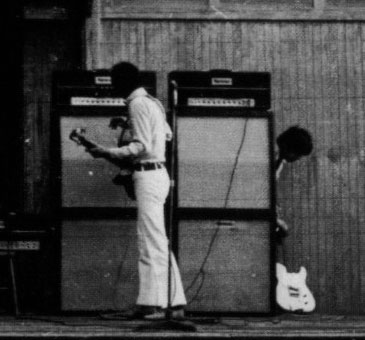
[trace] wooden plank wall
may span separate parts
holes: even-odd
[[[361,22],[287,21],[267,22],[196,20],[129,20],[104,18],[101,22],[98,45],[99,56],[94,56],[88,66],[106,68],[121,60],[134,62],[143,70],[157,71],[158,95],[166,103],[168,73],[173,70],[205,70],[223,68],[235,71],[267,71],[272,73],[272,105],[275,117],[276,134],[295,123],[309,129],[314,138],[315,150],[309,158],[287,167],[284,171],[278,187],[278,197],[283,213],[291,228],[291,233],[287,240],[288,266],[290,270],[298,270],[301,264],[308,269],[308,284],[313,291],[318,304],[317,313],[365,314],[365,234],[363,228],[365,217],[365,123],[364,118],[365,72],[365,25]]]

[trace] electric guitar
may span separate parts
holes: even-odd
[[[301,265],[299,272],[289,273],[284,265],[278,262],[276,265],[276,276],[277,280],[276,293],[276,302],[283,310],[294,312],[306,312],[304,313],[312,312],[315,308],[316,303],[313,295],[306,284],[307,272],[305,268]],[[285,252],[284,239],[288,234],[288,226],[283,220],[278,217],[277,220],[276,234],[277,234],[278,247],[281,247],[282,253],[277,255],[280,261],[280,254],[282,261],[285,263]]]
[[[298,273],[289,273],[284,265],[280,263],[276,263],[276,276],[278,281],[276,289],[276,300],[279,306],[283,309],[287,311],[298,312],[306,312],[304,313],[312,312],[315,308],[316,305],[315,300],[310,290],[306,285],[307,272],[303,265],[300,269]]]
[[[133,169],[133,162],[131,158],[117,159],[112,159],[108,158],[107,160],[119,168],[119,173],[111,180],[115,185],[119,185],[123,186],[129,198],[133,200],[136,199],[132,177]],[[70,140],[74,141],[76,144],[81,145],[89,149],[97,147],[97,144],[85,137],[86,129],[82,128],[77,128],[72,130],[69,136]],[[123,146],[123,144],[128,144],[128,142],[122,142],[123,136],[123,132],[118,142],[118,146]]]

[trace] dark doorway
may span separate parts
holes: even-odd
[[[59,306],[59,271],[58,236],[56,222],[52,220],[51,160],[52,75],[55,71],[80,69],[82,64],[82,37],[83,17],[72,8],[68,1],[40,1],[9,1],[5,1],[6,25],[2,33],[7,50],[4,59],[1,83],[2,96],[4,104],[1,114],[0,152],[2,160],[0,170],[1,199],[0,204],[1,217],[7,221],[10,211],[16,214],[15,222],[4,224],[23,232],[23,238],[31,238],[33,243],[39,241],[39,249],[32,251],[17,251],[15,262],[15,270],[19,303],[21,312],[56,311]],[[1,299],[0,310],[6,309],[11,310],[11,300]],[[37,240],[34,235],[36,231],[40,234]]]

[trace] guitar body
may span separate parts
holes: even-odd
[[[284,265],[276,262],[276,276],[278,281],[276,289],[276,300],[279,306],[283,309],[287,311],[298,312],[306,312],[304,313],[312,312],[315,308],[316,304],[313,296],[306,284],[307,272],[305,268],[301,267],[298,273],[289,273]]]

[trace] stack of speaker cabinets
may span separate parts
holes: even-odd
[[[172,72],[169,76],[169,90],[170,104],[176,125],[177,134],[175,171],[174,248],[178,257],[188,301],[188,310],[195,312],[238,313],[270,313],[273,306],[273,260],[274,251],[271,240],[275,213],[275,205],[273,155],[273,118],[270,110],[270,74],[221,71],[206,72]]]
[[[123,187],[114,184],[112,180],[119,172],[119,168],[101,159],[95,159],[85,152],[85,148],[77,144],[68,137],[73,129],[82,129],[86,138],[106,146],[117,146],[121,132],[121,128],[112,129],[108,126],[112,117],[127,117],[127,110],[123,98],[117,98],[113,92],[110,75],[106,70],[94,71],[87,71],[56,74],[54,80],[54,149],[55,155],[54,170],[57,180],[54,184],[54,190],[58,199],[59,234],[61,246],[60,257],[60,280],[61,310],[68,311],[122,310],[134,304],[138,288],[136,233],[135,223],[136,215],[135,203],[127,196]],[[155,95],[155,74],[151,72],[142,72],[142,83],[149,93]]]
[[[189,304],[188,311],[203,313],[269,313],[273,306],[274,251],[271,240],[275,217],[275,184],[273,158],[273,118],[270,110],[270,75],[266,73],[252,73],[221,71],[199,72],[176,72],[168,74],[170,111],[167,116],[175,126],[174,150],[169,145],[170,157],[168,161],[170,174],[174,177],[174,194],[169,204],[172,214],[171,239],[179,264]],[[83,72],[56,74],[54,85],[54,170],[55,176],[54,190],[56,194],[59,220],[61,309],[65,311],[82,311],[123,310],[134,304],[138,288],[137,262],[138,258],[135,223],[136,215],[135,203],[127,197],[122,187],[114,185],[112,180],[118,172],[118,168],[102,159],[93,159],[83,148],[68,138],[73,129],[82,128],[87,138],[107,146],[117,146],[121,129],[109,129],[110,118],[128,115],[124,100],[114,96],[110,76],[107,71]],[[143,72],[143,85],[152,96],[156,91],[155,73]],[[172,155],[176,161],[171,163]]]

